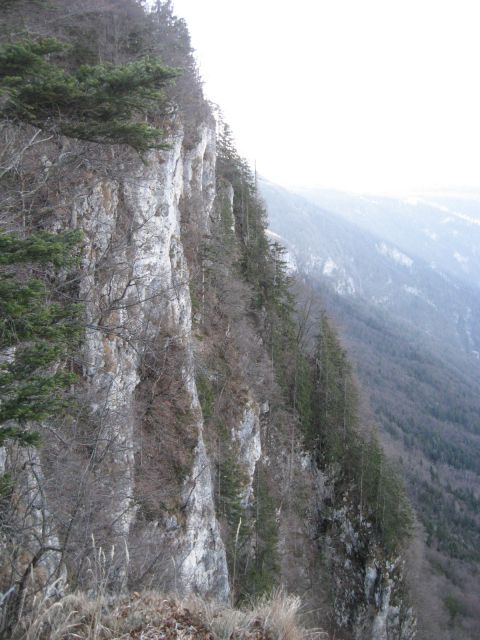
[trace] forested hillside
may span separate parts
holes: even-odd
[[[332,210],[317,207],[313,202],[269,183],[261,184],[269,210],[271,228],[284,239],[298,266],[299,273],[320,293],[325,308],[336,319],[380,430],[382,443],[404,477],[421,528],[417,533],[417,552],[425,560],[415,559],[422,580],[415,597],[422,603],[418,611],[421,637],[474,638],[478,624],[478,554],[480,529],[479,512],[478,422],[480,393],[477,357],[479,292],[474,283],[477,224],[474,217],[474,202],[461,195],[458,199],[428,201],[422,198],[398,200],[314,191],[312,197]],[[461,265],[454,257],[460,250],[469,260]],[[444,203],[452,205],[451,216]]]
[[[411,511],[399,477],[387,460],[361,403],[349,360],[316,292],[289,277],[283,248],[266,234],[267,213],[250,166],[238,155],[228,126],[203,96],[186,25],[175,16],[171,2],[158,2],[150,10],[134,0],[11,0],[2,6],[0,57],[1,173],[0,293],[0,638],[58,638],[149,637],[179,629],[217,637],[295,638],[309,636],[295,627],[285,631],[303,599],[303,624],[321,628],[336,638],[412,639],[416,628],[404,559],[412,529]],[[160,594],[195,596],[218,603],[216,616],[199,600],[188,609]],[[257,613],[226,613],[226,603],[243,608],[254,598]]]

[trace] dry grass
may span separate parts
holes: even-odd
[[[102,595],[92,599],[81,593],[70,594],[54,604],[45,599],[36,601],[30,616],[21,622],[14,631],[12,640],[223,640],[322,640],[328,637],[324,632],[304,629],[299,622],[300,598],[277,591],[268,598],[262,598],[245,609],[235,609],[205,601],[197,597],[189,597],[183,600],[164,596],[157,592],[134,593],[129,596],[120,597],[113,601]]]
[[[205,617],[213,633],[216,640],[303,640],[309,639],[327,640],[328,634],[319,630],[305,629],[301,624],[300,615],[301,601],[298,596],[287,595],[282,589],[274,591],[269,597],[265,596],[254,602],[249,606],[241,609],[227,608],[219,608],[218,605],[204,604]]]

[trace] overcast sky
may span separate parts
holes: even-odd
[[[479,0],[247,0],[174,0],[176,14],[187,20],[208,98],[219,104],[233,130],[240,151],[266,178],[284,185],[316,185],[357,191],[396,192],[435,187],[468,186],[480,187],[480,8]]]

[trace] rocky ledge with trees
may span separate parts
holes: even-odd
[[[141,637],[174,637],[186,624],[192,637],[302,637],[311,633],[280,625],[282,611],[297,612],[299,593],[305,605],[304,624],[343,637],[407,640],[415,636],[415,617],[409,601],[403,554],[411,529],[411,515],[403,490],[365,419],[347,356],[315,295],[288,273],[282,247],[266,235],[267,214],[257,191],[256,177],[235,150],[230,131],[219,114],[204,99],[185,24],[174,15],[170,2],[159,2],[149,10],[134,0],[10,0],[4,3],[0,68],[1,151],[0,320],[0,638]],[[259,604],[255,615],[232,613],[237,625],[205,625],[207,605],[200,618],[157,594],[172,593],[241,606],[254,597]],[[120,630],[118,617],[129,621]]]

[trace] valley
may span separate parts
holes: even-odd
[[[478,354],[480,341],[480,291],[478,287],[479,201],[464,194],[402,200],[358,196],[311,189],[292,193],[264,180],[259,184],[269,212],[270,228],[284,243],[297,277],[319,292],[327,312],[336,320],[341,336],[351,356],[366,399],[366,411],[379,428],[384,447],[402,473],[420,525],[419,534],[425,559],[422,575],[431,601],[424,604],[441,621],[440,609],[445,608],[446,592],[465,604],[461,615],[455,614],[458,637],[479,623],[479,602],[473,594],[479,592],[478,568],[480,541],[480,391]]]

